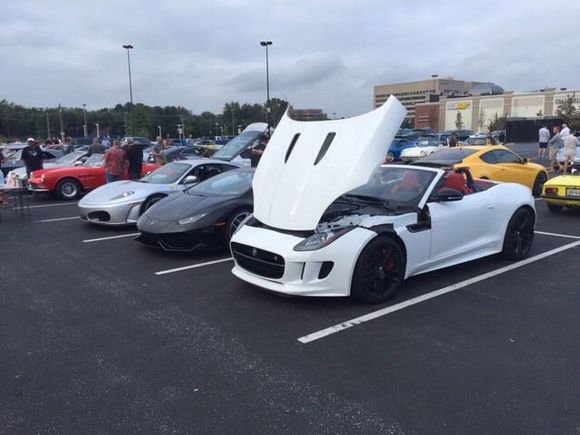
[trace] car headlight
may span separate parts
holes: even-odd
[[[178,220],[178,222],[180,225],[184,225],[193,223],[199,220],[207,215],[207,213],[203,213],[203,214],[196,215]]]
[[[318,232],[307,238],[301,242],[297,244],[294,248],[295,251],[311,251],[315,250],[320,249],[330,244],[342,236],[350,231],[356,227],[352,226],[350,227],[346,227],[334,229],[330,229],[325,231]]]
[[[44,184],[45,179],[45,175],[43,173],[40,177],[40,183],[43,184]]]
[[[132,191],[127,191],[123,193],[112,198],[111,199],[111,200],[115,200],[125,198],[134,194],[136,192]]]

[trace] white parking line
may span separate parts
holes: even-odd
[[[36,208],[53,207],[62,206],[73,205],[77,205],[77,202],[69,202],[65,203],[60,203],[50,204],[36,205],[32,205],[28,208]]]
[[[129,234],[126,234],[114,236],[92,239],[83,240],[82,242],[84,243],[88,243],[102,241],[115,239],[131,237],[135,237],[139,235],[141,233],[133,233]]]
[[[536,234],[546,235],[549,236],[565,238],[576,239],[580,239],[580,236],[578,236],[563,234],[547,232],[539,231],[535,231]]]
[[[76,219],[80,220],[80,218],[77,214],[77,216],[69,217],[58,218],[50,219],[37,220],[36,222],[41,223],[53,222],[60,221],[72,220]]]
[[[316,332],[298,338],[299,342],[306,344],[320,339],[352,327],[420,303],[446,294],[476,283],[496,276],[521,267],[567,250],[580,246],[580,239],[578,241],[550,250],[521,261],[475,277],[460,282],[434,291],[405,301],[332,326]]]
[[[232,259],[232,257],[227,257],[229,258],[225,258],[196,264],[177,268],[166,270],[155,272],[155,275],[163,275],[182,271],[192,269],[198,268],[211,265],[229,261],[233,260]]]

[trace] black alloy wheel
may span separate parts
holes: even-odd
[[[372,240],[364,249],[358,258],[353,277],[351,289],[351,294],[355,297],[365,302],[374,304],[383,302],[393,296],[404,280],[405,264],[405,259],[400,245],[392,237],[380,236]]]
[[[528,255],[534,240],[534,229],[535,219],[533,214],[528,208],[520,208],[513,215],[508,224],[504,239],[502,254],[505,258],[512,260],[519,260],[524,259]]]
[[[547,175],[543,172],[541,172],[536,176],[532,190],[532,192],[534,196],[538,196],[542,193],[542,189],[544,184],[547,180]]]
[[[226,242],[229,242],[231,238],[236,231],[244,220],[252,213],[248,210],[238,210],[229,218],[226,227],[226,235],[225,233]]]
[[[155,195],[150,197],[144,202],[142,206],[141,213],[145,212],[149,209],[155,204],[165,197],[164,195]]]
[[[56,194],[62,199],[67,200],[71,200],[75,199],[79,196],[81,192],[81,188],[80,184],[76,179],[68,178],[69,179],[64,179],[59,182],[56,187]]]

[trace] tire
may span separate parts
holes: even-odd
[[[540,172],[536,177],[533,185],[532,192],[534,196],[538,196],[542,193],[542,189],[544,184],[547,180],[547,176],[544,172]]]
[[[141,208],[141,215],[145,212],[150,208],[157,202],[165,197],[165,195],[153,195],[145,200],[142,205]]]
[[[401,246],[391,237],[383,236],[379,236],[370,241],[360,254],[355,267],[351,287],[351,295],[364,302],[374,304],[380,303],[385,301],[394,295],[404,280],[405,266],[405,258]]]
[[[80,183],[75,179],[71,178],[67,178],[58,182],[55,191],[56,195],[60,198],[64,200],[73,200],[80,196],[82,189]]]
[[[238,210],[231,215],[226,224],[225,231],[225,239],[226,243],[230,243],[229,242],[234,233],[238,228],[241,223],[252,211],[245,209],[241,209],[243,210]]]
[[[547,206],[550,212],[558,213],[563,211],[563,206],[562,205],[552,204],[548,202],[547,201]]]
[[[519,208],[513,215],[508,223],[503,243],[502,256],[511,260],[520,260],[526,258],[533,244],[534,236],[534,214],[527,208]]]

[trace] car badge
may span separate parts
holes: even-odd
[[[254,247],[252,250],[252,255],[253,257],[257,257],[258,252],[257,248]]]

